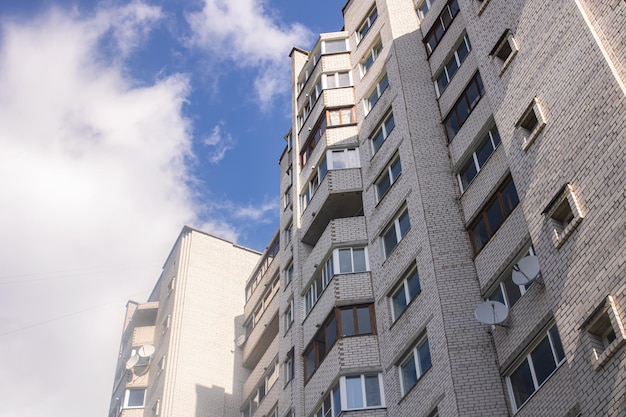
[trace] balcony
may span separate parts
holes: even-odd
[[[270,303],[257,323],[248,336],[243,349],[243,366],[250,369],[254,368],[277,335],[279,331],[278,309],[280,297],[274,296]]]
[[[311,245],[315,245],[331,220],[336,219],[356,216],[361,214],[363,210],[362,197],[362,180],[360,168],[330,170],[322,181],[301,217],[302,242]]]

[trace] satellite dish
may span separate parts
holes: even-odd
[[[145,344],[147,345],[144,345],[139,348],[137,354],[138,352],[139,357],[143,358],[147,358],[153,356],[151,355],[155,352],[155,348],[154,346],[150,344]]]
[[[501,302],[488,300],[478,305],[475,310],[475,315],[476,319],[482,323],[487,324],[494,325],[502,323],[508,316],[508,307]]]
[[[245,343],[246,339],[245,335],[241,335],[235,339],[235,343],[237,347],[240,347]]]
[[[138,355],[132,355],[127,361],[125,366],[127,370],[129,370],[133,368],[138,362],[140,358],[139,357]]]
[[[513,282],[518,285],[524,285],[528,284],[538,278],[540,273],[540,269],[539,262],[537,256],[530,255],[521,259],[518,263],[513,266],[512,277]]]

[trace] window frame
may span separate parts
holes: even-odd
[[[392,108],[390,108],[381,119],[381,122],[378,124],[369,138],[371,144],[372,156],[376,154],[380,150],[395,127],[395,121]],[[392,124],[390,128],[388,125],[391,120]],[[382,140],[378,141],[379,137]]]
[[[411,390],[416,386],[423,376],[432,366],[432,357],[430,351],[428,336],[426,335],[420,337],[407,354],[406,354],[400,359],[396,365],[397,365],[400,384],[400,389],[401,397],[403,398],[408,395]],[[405,386],[405,380],[403,372],[404,366],[409,364],[412,360],[413,362],[416,373],[416,381],[409,387]],[[425,345],[428,350],[428,361],[427,366],[424,367],[420,357],[420,349],[424,347]]]
[[[567,182],[559,191],[543,212],[547,219],[548,226],[551,230],[551,237],[553,245],[556,249],[560,249],[567,240],[573,233],[584,218],[584,213],[576,195],[573,185]],[[562,215],[567,214],[567,219]]]
[[[465,61],[465,60],[472,50],[471,44],[467,33],[462,34],[461,41],[458,41],[453,53],[449,59],[442,65],[441,70],[437,72],[433,78],[437,98],[440,98],[443,93],[454,77],[458,72],[461,66]],[[452,62],[456,63],[456,66],[452,75],[449,74],[450,70],[449,69]],[[461,58],[459,52],[464,45],[466,51],[464,56]],[[444,85],[440,85],[441,75],[445,76],[446,84]]]
[[[472,153],[468,161],[463,166],[456,175],[458,184],[461,194],[464,194],[485,165],[491,158],[501,143],[501,138],[497,127],[494,123],[485,136],[481,140],[476,148]],[[491,145],[491,151],[481,166],[481,163],[478,157],[478,151],[483,149],[483,147],[489,142]],[[475,170],[475,174],[468,180],[466,185],[464,187],[464,179],[462,173],[467,172],[472,165]]]
[[[411,229],[410,217],[406,203],[398,210],[389,224],[385,227],[380,235],[383,259],[387,260],[406,235]],[[392,248],[387,249],[386,237],[393,229],[395,237],[395,243]],[[408,221],[408,226],[403,234],[400,219],[406,214]]]
[[[562,364],[566,362],[566,358],[556,323],[551,323],[542,331],[530,346],[525,351],[507,373],[505,378],[510,404],[514,413],[520,410],[549,379],[556,373]],[[547,337],[548,340],[555,368],[540,383],[538,379],[536,367],[532,356],[542,344]],[[515,395],[513,384],[511,377],[525,364],[528,366],[534,390],[528,394],[528,397],[518,404]],[[557,354],[563,354],[562,358],[558,359]],[[555,335],[559,338],[555,340]],[[546,365],[541,364],[542,368]],[[556,352],[557,348],[560,352]],[[558,339],[558,346],[556,344]]]
[[[423,43],[428,57],[431,57],[459,13],[458,0],[448,0],[448,1],[423,39]],[[431,39],[435,43],[431,45]],[[448,23],[445,22],[448,18]]]
[[[407,270],[403,273],[399,282],[390,292],[388,295],[392,320],[392,324],[396,322],[408,308],[411,303],[421,294],[421,282],[419,276],[419,271],[417,267],[417,263],[414,261]],[[395,305],[396,296],[402,292],[404,295],[405,304],[400,311],[396,311]],[[417,291],[412,296],[409,281],[415,274],[417,277]]]
[[[399,153],[396,153],[382,171],[374,182],[375,190],[376,204],[380,203],[387,194],[392,187],[401,176],[402,174],[402,168],[401,159]],[[385,190],[381,192],[379,185],[380,186],[385,178],[389,178],[388,179],[389,184]],[[397,163],[399,167],[399,171],[394,175],[394,167]]]
[[[376,104],[379,102],[382,95],[388,88],[390,84],[389,81],[387,72],[385,71],[383,75],[379,78],[374,87],[369,92],[363,100],[364,106],[364,112],[366,115],[369,114]]]
[[[436,0],[423,0],[416,5],[416,11],[418,18],[421,22],[425,17],[432,7]],[[423,7],[426,6],[425,8]]]
[[[474,219],[470,222],[467,228],[474,255],[478,255],[482,249],[486,246],[499,229],[506,221],[511,214],[520,203],[520,199],[511,175],[509,173],[500,184],[496,190],[478,212]],[[502,217],[500,223],[492,227],[489,220],[489,211],[497,201],[500,210],[499,213]],[[511,184],[512,184],[516,202],[508,210],[504,200],[503,191]],[[481,220],[484,227],[486,238],[485,242],[474,240],[481,237],[481,232],[480,228]]]
[[[382,39],[379,38],[363,57],[359,63],[359,70],[361,78],[365,76],[381,54],[383,48]]]
[[[356,44],[359,45],[369,32],[370,32],[371,28],[377,19],[378,15],[377,7],[374,2],[374,6],[369,10],[365,19],[361,23],[355,33],[356,40]]]
[[[131,388],[127,388],[125,391],[124,400],[122,408],[125,409],[136,409],[145,408],[146,397],[146,393],[147,389],[144,387],[135,387]],[[131,398],[131,392],[142,392],[142,405],[129,405]]]
[[[341,398],[341,405],[342,411],[347,411],[373,409],[384,408],[386,407],[384,396],[384,387],[382,373],[364,373],[366,374],[349,375],[345,375],[340,378],[339,382]],[[348,383],[348,379],[355,379],[360,378],[360,392],[361,406],[355,407],[349,407],[348,404],[349,394]],[[367,389],[367,378],[376,376],[378,383],[378,393],[380,401],[380,404],[368,406]]]
[[[502,76],[503,74],[510,65],[512,61],[518,53],[519,48],[511,30],[507,28],[503,33],[497,42],[492,50],[489,55],[496,61],[496,60],[500,63],[500,67],[499,76]],[[501,55],[502,52],[507,46],[510,52],[504,56]]]
[[[479,71],[477,71],[466,86],[461,94],[444,119],[443,122],[448,144],[450,144],[478,105],[485,94],[485,89]],[[469,94],[473,92],[475,87],[477,95],[471,98]],[[465,109],[465,111],[460,110]]]
[[[522,259],[527,256],[537,256],[536,252],[533,246],[531,244],[527,249],[523,250],[515,257],[513,262],[509,265],[499,277],[495,286],[489,291],[485,297],[485,300],[488,300],[501,302],[510,310],[528,291],[533,284],[533,281],[525,285],[518,285],[513,282],[512,277],[512,271],[514,266]],[[517,289],[519,292],[519,296],[510,294],[511,289]],[[496,295],[499,292],[500,296]]]

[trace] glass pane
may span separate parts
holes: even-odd
[[[352,116],[352,110],[350,109],[342,109],[340,110],[339,110],[341,117],[341,124],[346,124],[353,123]]]
[[[455,0],[451,3],[450,4],[450,11],[452,15],[452,16],[456,16],[456,15],[459,11],[459,7],[457,1]]]
[[[488,135],[486,139],[481,146],[477,149],[476,154],[478,161],[480,167],[483,167],[486,162],[493,152],[494,150],[491,141]]]
[[[388,136],[395,126],[395,121],[392,113],[390,116],[386,119],[384,123],[386,135]]]
[[[499,132],[495,126],[494,127],[490,132],[494,146],[495,147],[497,147],[501,142]]]
[[[410,222],[409,218],[408,211],[405,210],[401,216],[399,218],[400,233],[401,237],[404,237],[407,231],[409,230],[410,226]]]
[[[385,139],[383,129],[378,129],[380,130],[376,132],[376,134],[372,139],[374,150],[375,153],[381,146]]]
[[[375,59],[375,58],[373,54],[370,54],[366,60],[364,61],[363,66],[364,72],[365,72],[370,68],[373,63]]]
[[[361,384],[361,376],[356,376],[354,377],[346,377],[346,400],[348,409],[363,408],[363,396]]]
[[[407,279],[407,283],[409,292],[409,296],[411,300],[412,299],[420,292],[421,286],[420,288],[419,275],[417,270],[416,268]]]
[[[403,384],[403,394],[405,394],[416,384],[417,380],[417,373],[415,363],[413,356],[411,356],[408,361],[407,361],[401,365],[401,373]]]
[[[325,41],[325,52],[328,53],[339,52],[346,51],[346,43],[344,39],[340,39],[342,40],[337,40]]]
[[[448,84],[448,79],[447,75],[445,71],[443,71],[439,76],[437,79],[437,83],[439,87],[439,90],[440,94],[442,93],[445,88]]]
[[[502,192],[502,197],[504,205],[505,211],[508,214],[515,208],[519,202],[519,199],[513,182],[512,180],[503,188]]]
[[[320,183],[325,176],[327,172],[327,162],[325,158],[324,158],[320,164],[320,165],[318,169],[318,176]]]
[[[391,183],[388,172],[386,172],[376,185],[378,194],[378,199],[380,200],[386,193],[390,187]]]
[[[460,128],[459,122],[456,114],[453,108],[453,110],[446,118],[444,122],[448,139],[450,143]]]
[[[471,111],[467,101],[467,96],[462,96],[460,100],[456,105],[454,109],[456,112],[460,125],[462,125],[468,117]]]
[[[365,377],[366,406],[369,407],[379,406],[382,405],[379,384],[379,380],[378,375],[370,375]]]
[[[366,263],[365,249],[363,248],[359,248],[357,249],[353,249],[353,254],[354,272],[363,272],[367,270]]]
[[[326,80],[327,88],[333,88],[337,87],[337,85],[336,74],[329,74],[326,76]]]
[[[145,389],[131,389],[129,390],[128,399],[128,404],[127,402],[128,407],[143,407],[144,403]]]
[[[552,352],[551,346],[547,336],[546,336],[536,348],[531,353],[531,357],[533,362],[533,366],[538,384],[541,385],[556,368],[556,364]]]
[[[534,384],[532,378],[528,361],[525,360],[513,374],[511,374],[510,379],[511,385],[516,406],[519,408],[530,396],[535,390]]]
[[[448,63],[446,66],[446,68],[448,72],[448,76],[451,80],[452,79],[458,68],[458,66],[455,58],[453,57]]]
[[[350,84],[350,76],[348,72],[338,73],[338,86],[341,87],[349,86]]]
[[[353,311],[352,309],[342,309],[341,312],[341,320],[342,336],[351,336],[355,335],[355,327]]]
[[[343,169],[347,167],[346,155],[344,150],[341,150],[337,151],[332,151],[331,156],[332,154],[333,168],[334,169]]]
[[[347,152],[347,167],[350,168],[355,168],[360,166],[360,162],[358,157],[358,153],[356,149],[348,149]]]
[[[476,165],[473,158],[472,158],[460,173],[461,182],[464,190],[466,189],[473,180],[477,174]]]
[[[327,323],[325,328],[326,336],[326,351],[330,351],[331,348],[334,344],[337,339],[337,326],[336,319],[333,315]]]
[[[397,179],[400,174],[402,170],[400,159],[399,158],[391,164],[391,168],[392,178],[394,182]]]
[[[487,207],[486,212],[487,217],[488,221],[489,228],[492,236],[500,226],[504,219],[504,215],[501,208],[498,200],[495,200],[491,205]]]
[[[315,356],[313,347],[312,347],[307,351],[305,351],[305,379],[309,379],[313,373],[315,369]]]
[[[495,291],[490,295],[489,295],[487,299],[493,301],[497,301],[502,303],[505,304],[504,295],[500,286],[501,285],[498,285]]]
[[[352,272],[352,260],[351,249],[347,248],[349,249],[340,249],[338,252],[339,255],[340,273],[347,273]]]
[[[457,50],[457,54],[460,62],[462,63],[468,54],[469,52],[467,45],[465,41],[466,37],[464,39],[459,46]]]
[[[475,252],[477,252],[486,244],[489,239],[483,217],[482,216],[478,222],[471,230],[471,234],[470,234],[474,247]]]
[[[512,281],[511,276],[503,282],[505,287],[508,303],[509,308],[516,304],[517,301],[521,298],[521,294],[520,287]]]
[[[370,315],[370,311],[369,307],[358,307],[357,312],[358,334],[362,335],[365,334],[371,334],[372,332]]]
[[[323,399],[323,407],[324,417],[331,417],[332,409],[332,400],[330,395],[329,395]]]
[[[331,126],[339,125],[341,122],[340,118],[340,114],[338,110],[328,111],[329,117],[329,122]]]
[[[394,316],[396,320],[404,310],[408,303],[406,299],[405,289],[403,284],[392,296],[392,303],[394,311]]]
[[[565,358],[565,355],[563,347],[560,338],[557,327],[553,326],[549,331],[551,337],[552,343],[557,359],[559,363]]]
[[[391,227],[384,235],[383,238],[385,253],[386,257],[390,254],[397,244],[397,240],[395,231],[395,227]]]
[[[387,75],[385,73],[385,75],[381,80],[379,83],[379,89],[381,96],[384,91],[385,91],[389,84]]]
[[[420,363],[420,370],[422,375],[431,365],[431,359],[428,340],[426,340],[418,349],[418,356]]]
[[[333,417],[337,417],[340,413],[342,411],[341,404],[340,390],[338,386],[334,388],[332,393],[333,399]]]

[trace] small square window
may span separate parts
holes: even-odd
[[[549,227],[552,228],[552,237],[553,243],[556,248],[560,248],[568,237],[571,235],[583,218],[583,214],[571,184],[566,184],[557,194],[555,198],[550,203],[543,213],[547,215]]]
[[[514,38],[510,30],[506,30],[502,35],[491,52],[490,55],[497,61],[500,66],[500,70],[499,75],[501,76],[508,67],[518,51],[518,47]]]
[[[546,125],[546,119],[544,115],[539,102],[537,98],[534,98],[532,102],[519,120],[516,125],[517,129],[521,132],[522,138],[522,148],[525,152],[534,141]]]
[[[613,297],[609,295],[603,301],[591,314],[589,318],[583,326],[586,330],[589,338],[592,352],[592,363],[595,370],[600,369],[615,353],[626,342],[622,321],[617,311]]]

